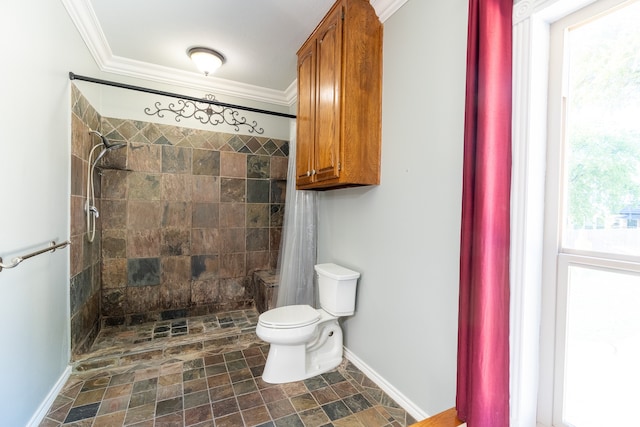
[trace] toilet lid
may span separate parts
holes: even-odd
[[[308,305],[290,305],[269,310],[259,316],[259,322],[265,326],[273,328],[290,328],[306,326],[318,322],[320,315],[317,310]]]

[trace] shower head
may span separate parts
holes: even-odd
[[[110,143],[104,135],[97,131],[93,130],[89,130],[89,133],[97,135],[100,138],[103,145],[103,148],[98,155],[93,163],[94,167],[99,161],[107,152],[125,147],[128,144],[124,143]]]
[[[103,135],[99,132],[95,130],[89,130],[89,133],[97,135],[100,138],[103,145],[106,150],[112,150],[120,148],[126,146],[126,143],[110,143],[104,135]]]

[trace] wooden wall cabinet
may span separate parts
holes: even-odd
[[[382,25],[368,0],[338,0],[298,52],[298,97],[296,159],[296,185],[298,189],[315,189],[322,190],[352,186],[380,184],[382,64]]]

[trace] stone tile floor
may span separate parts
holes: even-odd
[[[261,377],[269,347],[254,334],[259,313],[254,310],[239,310],[213,315],[164,321],[127,327],[107,327],[100,332],[90,352],[74,361],[72,374],[52,405],[41,426],[77,426],[81,427],[118,426],[157,427],[174,426],[259,427],[371,427],[406,426],[415,422],[411,417],[350,362],[345,361],[337,368],[322,375],[298,382],[277,385],[265,383]]]

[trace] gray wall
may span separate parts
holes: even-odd
[[[377,187],[338,190],[321,193],[319,223],[319,262],[334,261],[361,272],[358,289],[356,314],[344,322],[346,347],[407,398],[430,415],[454,406],[456,369],[458,281],[466,46],[467,0],[432,1],[410,0],[385,23],[384,36],[383,128],[381,185]]]
[[[2,200],[0,204],[0,254],[6,262],[12,258],[46,246],[50,240],[66,240],[69,235],[70,155],[70,84],[67,73],[71,70],[84,74],[96,74],[97,68],[60,1],[37,0],[32,2],[2,1],[0,7],[0,52],[2,56],[0,71],[0,180],[2,187]],[[69,248],[27,260],[15,269],[0,271],[0,323],[3,327],[3,350],[0,354],[0,426],[23,426],[29,421],[67,367],[69,359]]]

